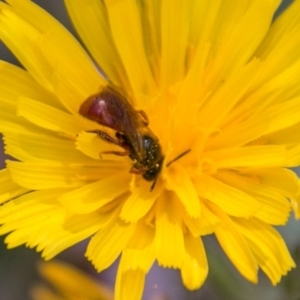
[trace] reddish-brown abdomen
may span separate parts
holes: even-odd
[[[81,115],[91,120],[93,120],[100,124],[117,130],[118,129],[116,126],[114,118],[111,114],[111,113],[108,106],[107,105],[106,100],[101,97],[101,94],[97,94],[99,95],[94,95],[89,97],[81,106],[79,112]]]

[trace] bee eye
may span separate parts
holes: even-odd
[[[148,181],[152,181],[157,177],[158,173],[157,168],[153,168],[149,170],[148,170],[143,174],[143,178]]]
[[[161,156],[159,161],[153,167],[148,170],[143,174],[143,178],[148,181],[152,181],[157,179],[158,176],[161,171],[163,165],[164,157],[165,156]]]

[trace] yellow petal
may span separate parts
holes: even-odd
[[[264,186],[276,191],[288,198],[293,197],[299,193],[300,186],[299,179],[296,173],[291,170],[282,168],[278,169],[264,169],[246,172],[251,175],[259,178],[259,182]]]
[[[194,237],[188,234],[185,237],[185,244],[186,250],[181,271],[181,275],[184,285],[190,290],[194,290],[199,289],[205,280],[207,276],[208,272],[208,264],[206,256],[204,247],[201,239]]]
[[[177,199],[170,193],[166,193],[158,199],[156,206],[156,223],[155,246],[156,255],[158,263],[162,266],[167,267],[179,268],[182,264],[183,259],[184,255],[184,241],[181,221],[182,217],[181,206]]]
[[[41,300],[39,299],[48,300],[61,300],[60,296],[59,296],[54,292],[48,289],[44,286],[36,286],[31,290],[30,295],[31,296],[33,300]]]
[[[292,204],[291,202],[292,206],[293,210],[294,210],[295,218],[300,219],[300,192],[297,196],[298,197],[296,197],[291,200]]]
[[[300,6],[298,1],[294,1],[290,7],[283,11],[277,19],[273,23],[267,35],[255,54],[267,61],[268,67],[266,70],[266,77],[262,78],[264,82],[271,78],[276,74],[280,73],[289,66],[300,60],[296,50],[300,44],[300,38],[298,34],[299,26],[299,10]],[[258,82],[259,86],[262,82]]]
[[[145,216],[154,204],[157,199],[162,192],[164,187],[160,182],[157,182],[154,190],[150,192],[149,186],[149,182],[142,181],[133,191],[132,193],[125,202],[123,206],[120,214],[120,218],[127,222],[136,223],[140,219]]]
[[[215,58],[207,76],[207,81],[210,89],[214,89],[221,80],[234,72],[237,68],[246,64],[253,55],[253,53],[259,45],[266,34],[271,24],[274,13],[280,2],[277,0],[262,2],[258,0],[252,1],[247,0],[242,3],[238,1],[223,2],[219,11],[219,15],[215,23],[215,27],[212,31],[210,37],[213,41],[213,45],[212,49]]]
[[[45,218],[47,211],[53,209],[57,209],[57,204],[55,200],[58,194],[62,193],[62,190],[52,190],[51,193],[48,190],[47,193],[45,191],[33,192],[24,195],[3,205],[0,212],[1,216],[1,223],[8,223],[1,227],[1,233],[6,233],[12,230],[20,227],[21,229],[24,219],[28,218],[29,224],[31,225],[35,222],[29,220],[31,219],[27,217],[37,215],[36,218]],[[49,197],[53,197],[53,201],[52,204],[49,200]],[[50,194],[52,196],[47,196]]]
[[[10,155],[19,160],[24,161],[45,161],[49,160],[54,161],[59,161],[67,163],[90,165],[95,164],[94,160],[87,157],[80,152],[75,149],[74,141],[60,138],[58,137],[49,137],[49,135],[34,134],[34,131],[32,134],[20,133],[19,134],[10,132],[4,134],[5,152]]]
[[[2,207],[0,211],[0,218],[5,224],[0,227],[0,234],[4,234],[13,231],[6,237],[5,241],[10,249],[25,243],[29,248],[37,247],[37,251],[43,251],[42,256],[49,259],[65,249],[81,241],[89,236],[99,229],[99,215],[90,215],[84,222],[85,226],[74,232],[64,228],[65,214],[65,210],[56,200],[60,194],[66,191],[65,189],[53,189],[49,190],[32,192],[24,195],[15,200],[9,202]]]
[[[12,199],[28,192],[28,190],[18,185],[13,181],[12,180],[7,169],[4,169],[0,171],[0,205],[8,200]]]
[[[31,26],[16,15],[13,12],[6,4],[5,7],[0,9],[0,22],[1,26],[0,35],[2,41],[14,54],[26,69],[27,69],[37,82],[50,91],[52,91],[52,87],[50,82],[51,72],[51,68],[49,63],[45,57],[42,54],[41,50],[36,47],[35,43],[31,43],[30,37],[37,36],[38,32]],[[19,47],[21,43],[23,46]],[[4,5],[2,2],[1,7]]]
[[[109,0],[105,2],[107,10],[112,34],[114,41],[124,65],[128,79],[131,85],[134,95],[140,96],[141,95],[155,95],[156,88],[152,74],[147,59],[145,51],[140,17],[136,1],[132,0]],[[126,16],[126,18],[120,18],[120,15]],[[139,68],[135,68],[138,64]],[[130,42],[127,38],[130,37]]]
[[[123,221],[119,220],[115,217],[107,226],[100,231],[95,234],[92,238],[88,245],[86,253],[86,257],[90,260],[97,270],[99,272],[105,269],[111,265],[118,257],[125,247],[133,232],[134,232],[135,226],[129,224],[125,224]],[[115,212],[116,216],[118,215],[118,212]]]
[[[118,146],[108,142],[101,139],[95,134],[88,132],[83,131],[78,134],[76,138],[76,148],[88,156],[98,160],[101,160],[110,166],[121,170],[125,167],[129,169],[130,165],[124,161],[124,157],[116,155],[106,154],[102,152],[117,151],[123,150]],[[96,129],[95,127],[90,130]],[[114,133],[112,132],[111,137]]]
[[[204,74],[205,66],[207,62],[210,48],[210,44],[206,44],[202,49],[198,48],[193,62],[186,76],[180,84],[176,95],[175,95],[177,104],[176,109],[176,118],[174,118],[176,129],[176,138],[180,136],[182,140],[185,139],[190,138],[192,141],[192,137],[190,134],[186,134],[186,130],[198,126],[199,122],[199,111],[198,109],[203,103],[206,99],[205,94],[205,79]],[[197,1],[197,3],[202,3],[202,1]],[[195,99],[197,99],[197,103],[195,103]],[[182,126],[183,123],[186,126]],[[178,139],[175,141],[178,143]]]
[[[214,205],[209,205],[212,211],[222,220],[222,224],[216,229],[215,233],[218,240],[222,248],[238,270],[246,279],[254,283],[258,281],[257,275],[258,267],[257,263],[249,245],[241,233],[237,230],[233,221],[225,214]]]
[[[219,207],[225,212],[230,215],[242,217],[247,217],[251,216],[261,208],[261,204],[254,198],[250,195],[240,190],[217,179],[212,176],[202,176],[197,180],[196,185],[198,189],[199,194],[204,198],[215,204]]]
[[[11,64],[4,61],[0,61],[0,80],[2,84],[0,86],[1,95],[4,99],[1,99],[1,106],[4,103],[8,103],[15,108],[17,103],[17,99],[22,95],[22,97],[27,98],[34,99],[60,109],[63,110],[63,107],[59,101],[55,96],[45,89],[35,81],[31,75],[25,70],[21,68]]]
[[[146,0],[142,2],[138,2],[140,13],[143,30],[148,35],[145,37],[144,44],[145,50],[152,73],[157,85],[158,84],[159,78],[160,67],[158,63],[160,56],[160,46],[161,42],[160,35],[161,37],[160,26],[160,8],[161,2],[156,0]]]
[[[42,251],[43,249],[42,255],[46,260],[50,259],[64,250],[90,237],[100,230],[111,218],[111,216],[97,213],[93,213],[82,216],[80,215],[65,217],[64,222],[59,226],[52,225],[52,229],[45,228],[38,232],[39,236],[44,231],[44,239],[39,241],[38,236],[33,236],[31,243],[38,243],[37,247],[37,251]]]
[[[283,129],[288,128],[299,123],[300,113],[299,105],[300,97],[295,97],[290,100],[280,104],[274,106],[265,113],[271,116],[271,118],[272,122],[268,122],[268,131],[264,132],[267,134],[271,132],[275,132]]]
[[[258,75],[261,69],[261,63],[258,59],[254,59],[249,63],[241,68],[231,75],[231,77],[214,93],[206,99],[205,103],[199,112],[198,119],[199,124],[205,128],[218,128],[223,120],[224,118],[228,118],[228,116],[235,105],[237,105],[245,95]],[[228,98],[228,94],[231,97],[224,102],[224,99]],[[212,115],[215,115],[215,118],[211,118]],[[218,112],[217,114],[214,112]]]
[[[189,40],[192,45],[198,45],[198,48],[204,48],[204,44],[209,40],[211,40],[211,38],[214,34],[213,30],[218,23],[218,19],[220,11],[221,6],[222,2],[221,0],[215,0],[213,1],[191,1],[192,3],[191,13],[190,20],[190,35]]]
[[[193,182],[190,178],[189,174],[184,168],[177,164],[175,168],[174,166],[174,171],[170,175],[166,173],[167,184],[169,189],[174,190],[174,191],[180,200],[184,207],[188,215],[195,218],[199,217],[201,214],[201,205],[198,194]]]
[[[239,228],[240,233],[244,235],[255,258],[257,262],[260,267],[266,274],[270,279],[273,285],[276,285],[281,279],[282,275],[286,275],[288,271],[295,267],[295,264],[289,253],[287,248],[281,236],[274,228],[267,224],[258,220],[253,219],[245,221],[246,220],[238,219],[240,220],[235,220],[235,224],[237,224]]]
[[[40,162],[23,162],[7,161],[7,167],[13,180],[20,185],[26,188],[34,190],[61,187],[78,187],[102,178],[101,173],[99,176],[99,170],[92,166],[78,166],[70,165],[67,167],[62,164],[53,163],[49,161],[44,163]]]
[[[28,54],[17,53],[16,55],[31,74],[33,68],[39,69],[39,62],[43,62],[45,67],[43,74],[39,74],[38,78],[34,75],[38,82],[43,75],[49,89],[54,90],[60,99],[72,112],[77,112],[79,104],[88,96],[96,91],[100,85],[104,85],[106,82],[100,74],[98,73],[91,60],[77,41],[62,25],[49,14],[40,7],[29,1],[23,1],[13,0],[9,2],[13,5],[13,10],[16,14],[5,11],[7,16],[6,24],[10,27],[6,29],[11,31],[11,39],[20,32],[22,33],[21,37],[31,46],[33,51],[40,55],[40,60],[28,69],[28,65],[33,58]],[[18,45],[9,49],[13,51],[17,51]],[[70,98],[70,91],[75,98]]]
[[[112,299],[112,294],[110,290],[105,286],[83,272],[70,265],[64,264],[66,263],[56,261],[46,262],[48,263],[39,264],[39,273],[46,279],[59,291],[64,295],[75,295],[83,299],[96,299],[103,300]]]
[[[189,22],[191,1],[171,0],[166,0],[161,3],[161,18],[160,22],[161,26],[161,58],[160,63],[161,67],[160,78],[160,86],[165,89],[167,87],[179,81],[184,77],[185,69],[186,48],[187,46],[189,34]]]
[[[123,271],[122,264],[122,258],[119,266],[116,280],[115,289],[115,300],[124,300],[122,299],[138,300],[142,299],[143,290],[145,282],[145,274],[142,270],[137,270]]]
[[[288,152],[288,162],[287,167],[298,167],[300,163],[300,154],[299,149],[300,151],[300,145],[295,145],[297,146],[290,147],[289,151]]]
[[[251,197],[261,204],[260,208],[256,211],[254,215],[258,218],[268,223],[277,225],[286,223],[291,209],[291,206],[288,200],[288,196],[283,194],[275,189],[276,183],[280,187],[279,183],[274,182],[274,187],[270,187],[263,182],[267,175],[267,171],[263,170],[263,171],[258,170],[256,173],[255,171],[247,173],[247,172],[241,174],[232,172],[219,172],[217,176],[223,181],[246,193]],[[282,175],[280,179],[281,183],[285,181],[290,180],[290,176],[286,176],[283,169],[282,172],[277,172],[277,173]],[[276,174],[276,169],[271,169],[269,171],[270,174],[274,170],[273,177]],[[294,197],[297,195],[298,189],[295,192]],[[260,172],[262,172],[261,179],[260,176]],[[266,176],[262,174],[265,172]]]
[[[298,144],[298,133],[300,129],[300,123],[298,124],[297,124],[288,128],[281,130],[278,131],[265,136],[264,139],[269,141],[269,143],[274,144]]]
[[[107,176],[100,180],[92,183],[91,184],[87,184],[80,188],[72,190],[72,191],[61,196],[59,200],[72,212],[78,214],[84,214],[89,213],[95,211],[114,200],[118,197],[125,193],[128,189],[129,183],[128,178],[129,180],[128,172],[123,172]],[[116,189],[116,185],[119,187]]]
[[[155,260],[155,249],[154,245],[155,235],[154,229],[143,221],[140,221],[137,225],[135,231],[131,237],[128,243],[127,248],[123,251],[122,256],[122,267],[124,271],[137,270],[141,270],[146,273],[149,271],[152,265]]]
[[[204,156],[208,157],[215,162],[217,168],[222,168],[255,167],[257,168],[262,167],[281,167],[286,164],[287,150],[285,146],[278,146],[269,145],[265,146],[252,146],[239,148],[235,148],[206,152]]]
[[[63,111],[57,109],[48,105],[40,103],[31,99],[21,97],[18,103],[18,115],[23,117],[35,124],[46,129],[65,133],[74,136],[83,129],[83,127],[74,116]]]
[[[184,223],[190,231],[191,233],[194,237],[198,237],[202,235],[207,235],[213,233],[218,226],[220,225],[221,221],[209,208],[206,204],[206,200],[202,199],[202,213],[200,217],[198,218],[193,218],[187,215],[188,214],[183,214]]]
[[[107,17],[104,3],[100,1],[90,0],[89,1],[83,0],[78,1],[66,0],[65,3],[68,12],[74,25],[83,41],[91,54],[101,68],[111,81],[120,87],[125,76],[123,66],[118,53],[114,45],[112,38],[109,33],[110,29]]]
[[[226,119],[222,125],[222,128],[213,135],[208,142],[208,150],[215,150],[225,148],[229,148],[240,147],[248,144],[254,140],[259,139],[268,128],[267,124],[269,123],[268,116],[263,108],[262,111],[255,114],[251,114],[252,101],[248,97],[248,100],[237,106],[238,108],[234,111],[228,115]],[[245,107],[243,107],[243,103],[245,103]],[[256,97],[253,98],[256,100]],[[251,116],[250,118],[249,113]]]

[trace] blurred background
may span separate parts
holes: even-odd
[[[282,233],[294,260],[299,267],[291,271],[277,286],[273,287],[267,278],[261,272],[259,283],[255,285],[248,283],[236,270],[222,251],[214,237],[204,237],[204,242],[210,267],[208,278],[200,290],[193,292],[189,292],[182,286],[179,272],[154,266],[148,277],[143,300],[152,300],[156,299],[173,300],[254,300],[300,300],[300,240],[299,229],[300,223],[296,222],[292,216],[288,226],[277,229]],[[4,237],[0,237],[0,300],[30,300],[29,291],[32,286],[41,280],[37,272],[37,265],[41,260],[38,253],[23,246],[15,249],[7,250],[4,243]],[[77,266],[113,288],[117,262],[108,270],[101,274],[96,273],[93,268],[84,257],[86,243],[84,242],[58,255],[57,258]],[[68,17],[62,0],[40,0],[34,1],[45,9],[62,23],[76,36]],[[19,65],[19,63],[6,47],[0,43],[0,59]],[[0,167],[4,168],[3,144],[0,144],[0,150],[1,156]],[[284,0],[277,14],[290,4],[292,0]]]

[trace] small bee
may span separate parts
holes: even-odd
[[[116,130],[115,137],[113,137],[101,130],[88,131],[95,133],[102,139],[122,147],[125,151],[108,151],[102,153],[113,154],[123,156],[128,155],[134,163],[130,172],[136,174],[141,174],[146,181],[154,181],[149,191],[153,191],[159,174],[162,168],[164,160],[164,156],[158,139],[151,131],[148,126],[149,124],[148,118],[145,112],[135,110],[123,95],[111,86],[106,86],[100,93],[90,96],[80,107],[79,112],[82,116],[94,121],[104,126]]]

